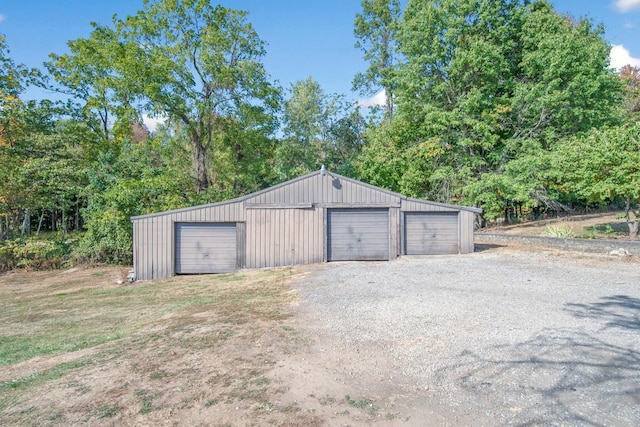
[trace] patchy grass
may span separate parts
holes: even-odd
[[[353,400],[349,395],[345,395],[345,402],[349,405],[355,408],[363,410],[367,412],[371,415],[376,414],[379,408],[374,404],[374,401],[368,398],[363,398],[357,401]]]
[[[280,410],[273,396],[278,387],[267,374],[275,365],[274,354],[288,354],[300,344],[293,328],[284,322],[290,317],[285,309],[296,297],[287,284],[295,271],[288,269],[265,270],[224,275],[184,276],[157,281],[117,285],[126,271],[117,267],[46,272],[0,274],[0,425],[51,425],[86,424],[105,425],[157,424],[180,419],[180,412],[199,408],[210,412],[201,414],[203,424],[213,418],[234,425],[238,419],[259,419],[269,414],[272,424],[300,425],[296,414]]]

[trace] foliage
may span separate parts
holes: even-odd
[[[395,169],[410,167],[409,171],[389,170],[385,173],[393,182],[390,188],[407,188],[398,180],[410,175],[414,195],[446,202],[459,202],[483,207],[487,216],[493,218],[509,212],[512,205],[560,207],[556,199],[559,184],[549,158],[560,138],[588,131],[591,127],[616,123],[620,89],[619,80],[608,67],[609,47],[602,37],[602,29],[585,19],[575,21],[556,13],[547,1],[523,2],[515,0],[483,1],[468,0],[462,1],[444,0],[440,1],[409,1],[398,31],[398,47],[402,60],[393,74],[397,112],[392,127],[378,127],[383,134],[392,131],[394,144],[384,142],[390,159],[405,159],[387,167]],[[423,148],[432,152],[421,152],[423,165],[411,165],[409,150]],[[369,159],[363,159],[362,165],[373,165]]]
[[[193,151],[193,177],[196,192],[206,191],[226,165],[216,156],[233,134],[231,130],[241,125],[245,132],[268,135],[275,130],[274,109],[277,105],[279,93],[269,82],[260,60],[265,53],[264,45],[251,25],[246,22],[246,13],[209,4],[206,0],[161,0],[144,3],[144,10],[124,19],[114,18],[114,28],[94,24],[94,29],[89,38],[70,42],[72,54],[55,58],[50,68],[57,81],[85,100],[88,107],[97,109],[103,125],[110,112],[117,117],[116,128],[126,129],[140,114],[161,115],[181,124]]]
[[[76,239],[70,236],[63,236],[59,232],[47,238],[32,238],[8,240],[0,244],[0,272],[8,271],[16,268],[20,268],[28,270],[45,270],[59,268],[69,264],[71,260],[71,254],[76,243]]]
[[[624,85],[625,104],[624,106],[630,116],[630,119],[636,121],[640,119],[640,67],[627,65],[620,70],[620,77]]]
[[[188,206],[194,195],[188,176],[176,169],[172,163],[184,155],[183,148],[176,145],[167,147],[160,138],[151,138],[138,143],[125,143],[120,153],[103,152],[89,174],[90,184],[87,190],[92,194],[87,207],[83,212],[86,222],[87,231],[78,248],[77,256],[86,261],[116,263],[132,263],[132,229],[130,217],[160,211]]]
[[[630,238],[637,238],[639,214],[637,208],[640,201],[640,122],[629,125],[602,129],[593,129],[583,137],[575,137],[566,139],[558,149],[554,164],[556,169],[563,172],[563,177],[567,185],[566,191],[574,192],[588,202],[607,202],[619,197],[625,201],[627,221],[629,226]]]
[[[369,62],[369,66],[365,72],[356,74],[353,80],[353,89],[370,96],[372,89],[382,86],[385,92],[385,109],[388,115],[392,115],[394,107],[393,100],[392,75],[394,68],[394,58],[396,54],[395,37],[399,21],[401,17],[399,0],[362,0],[362,13],[357,14],[354,26],[354,33],[356,39],[355,47],[363,51],[365,61]]]
[[[290,89],[291,97],[285,102],[283,118],[283,137],[275,150],[274,159],[276,176],[280,181],[293,178],[320,169],[322,164],[334,171],[345,173],[350,170],[353,157],[359,152],[362,144],[363,120],[357,111],[350,112],[351,108],[344,100],[342,96],[325,94],[319,83],[310,77],[303,81],[296,82]]]

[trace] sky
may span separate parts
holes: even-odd
[[[263,60],[266,70],[283,88],[290,88],[292,84],[311,76],[318,82],[326,93],[346,94],[348,100],[364,100],[364,96],[351,92],[351,83],[355,74],[367,68],[360,51],[354,47],[353,23],[356,15],[361,9],[361,0],[220,0],[219,3],[226,7],[249,11],[248,21],[253,25],[261,39],[267,43],[267,53]],[[111,0],[105,1],[81,0],[0,0],[0,33],[6,36],[11,58],[17,63],[40,68],[50,53],[68,54],[67,41],[87,37],[91,31],[90,23],[110,24],[115,13],[121,19],[142,9],[142,0]],[[557,12],[577,17],[586,17],[605,26],[605,38],[612,46],[611,63],[616,68],[629,63],[640,67],[640,0],[551,0]],[[48,97],[42,90],[31,90],[26,95],[31,98]]]

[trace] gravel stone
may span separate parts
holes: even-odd
[[[383,354],[391,357],[394,365],[387,368],[388,376],[398,376],[447,405],[469,414],[481,414],[484,425],[581,425],[636,426],[640,419],[640,265],[637,260],[555,252],[494,249],[467,255],[419,257],[404,257],[391,262],[344,262],[324,264],[294,283],[307,316],[317,333],[330,337],[337,346],[375,358]]]

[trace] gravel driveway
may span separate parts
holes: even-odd
[[[393,262],[341,263],[325,264],[294,284],[299,293],[301,305],[316,333],[331,337],[336,346],[373,357],[384,354],[393,360],[388,372],[433,399],[463,414],[465,418],[450,420],[453,425],[473,421],[473,425],[551,425],[636,426],[640,421],[640,264],[636,261],[549,252],[534,252],[509,249],[492,249],[470,255],[402,258]]]

